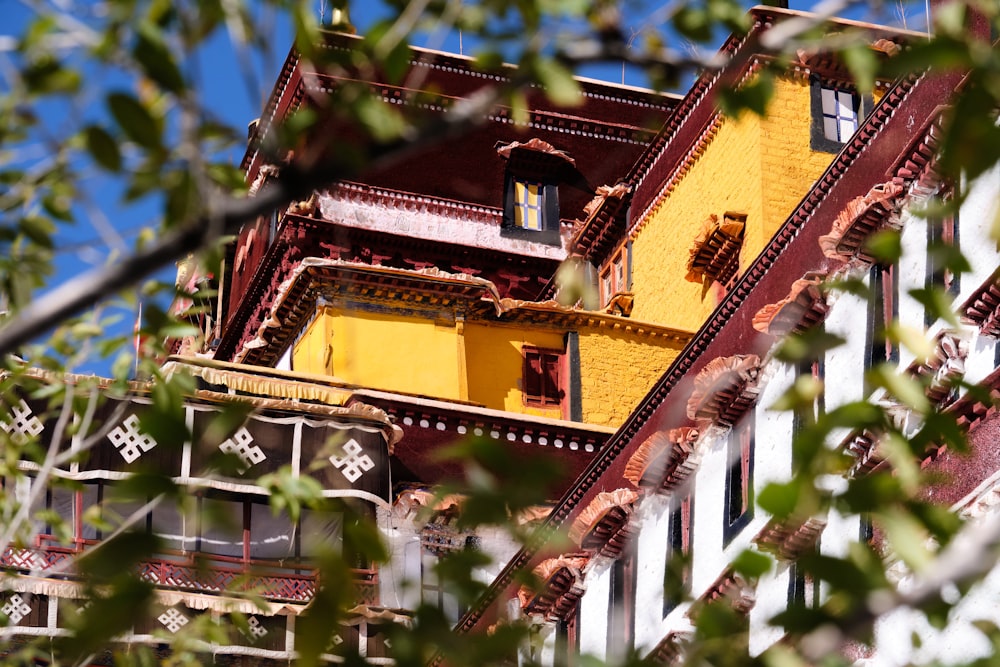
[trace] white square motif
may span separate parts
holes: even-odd
[[[241,474],[245,472],[251,467],[265,460],[266,456],[263,451],[259,446],[250,446],[253,440],[252,436],[245,427],[241,427],[239,431],[231,438],[220,444],[219,448],[222,452],[238,456],[244,464],[240,470]]]
[[[363,453],[363,448],[355,439],[351,438],[342,446],[344,457],[330,456],[329,459],[334,466],[339,470],[349,482],[353,483],[358,479],[366,472],[372,469],[376,465],[368,455]]]
[[[114,429],[108,434],[108,438],[119,451],[122,457],[127,463],[131,463],[141,457],[143,453],[147,452],[154,448],[157,443],[153,438],[139,430],[139,417],[133,413],[119,426]]]

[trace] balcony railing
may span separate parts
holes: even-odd
[[[252,592],[271,600],[303,603],[312,599],[319,585],[319,572],[307,565],[288,566],[274,561],[245,560],[211,555],[174,552],[166,552],[155,558],[142,561],[138,567],[138,574],[141,579],[160,587],[190,591],[207,594],[222,594],[228,592]],[[88,540],[75,548],[50,544],[45,541],[46,536],[39,536],[39,546],[32,548],[7,547],[0,556],[0,567],[70,580],[78,579],[72,561],[98,542]],[[378,603],[378,574],[376,569],[351,569],[359,604],[373,605]]]

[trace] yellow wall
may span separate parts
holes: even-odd
[[[445,325],[426,318],[322,308],[293,349],[293,369],[302,372],[332,375],[344,382],[379,389],[424,395],[436,398],[466,400],[494,409],[557,419],[570,418],[570,397],[553,409],[526,405],[523,399],[523,348],[527,346],[566,352],[566,331],[542,324],[475,321]],[[618,329],[598,321],[579,330],[582,419],[587,423],[617,427],[677,355],[684,343],[625,329],[642,323],[618,319]],[[570,388],[568,359],[562,380],[565,387]]]
[[[744,242],[740,258],[741,271],[750,263],[833,158],[833,154],[811,151],[810,146],[810,94],[808,82],[802,79],[780,78],[775,82],[775,93],[766,119],[747,113],[737,119],[725,119],[703,153],[666,198],[655,207],[633,242],[633,292],[636,296],[632,318],[691,331],[696,330],[717,304],[720,291],[684,280],[690,247],[704,220],[713,213],[721,217],[725,211],[742,211],[748,213]]]
[[[679,342],[669,343],[659,338],[653,340],[623,331],[606,328],[582,329],[579,338],[583,419],[588,423],[619,427],[630,413],[677,356],[684,345]]]
[[[564,419],[563,407],[547,408],[524,405],[522,390],[523,361],[522,348],[526,346],[565,351],[564,336],[563,332],[494,323],[468,322],[465,328],[465,343],[467,356],[468,398],[487,407],[525,414]],[[564,416],[568,417],[568,408]]]
[[[368,387],[452,399],[465,399],[462,390],[464,383],[460,381],[461,355],[460,342],[454,325],[416,317],[365,312],[353,310],[346,314],[334,308],[323,308],[293,350],[293,369],[298,371],[331,374],[343,381]],[[325,347],[332,345],[329,364],[324,364]]]

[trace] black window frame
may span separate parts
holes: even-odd
[[[666,556],[664,565],[663,602],[662,616],[666,618],[683,600],[690,593],[693,570],[694,508],[695,497],[693,489],[688,488],[683,494],[673,493],[668,510]],[[681,578],[681,585],[678,590],[671,579],[679,574]],[[675,560],[679,553],[680,563]]]
[[[851,93],[854,103],[856,120],[856,124],[859,128],[873,105],[873,101],[870,95],[861,95],[850,85],[846,82],[824,80],[815,75],[810,78],[810,100],[811,122],[810,136],[811,150],[834,153],[838,153],[851,137],[846,137],[841,140],[830,139],[825,135],[824,114],[822,99],[822,89]]]
[[[750,522],[754,515],[754,469],[755,447],[755,413],[751,409],[737,424],[732,427],[727,435],[727,464],[725,495],[726,500],[723,521],[723,546],[727,546]]]
[[[505,176],[503,217],[501,231],[502,236],[522,239],[552,245],[561,245],[559,197],[558,184],[551,179],[539,178],[535,175],[521,174],[508,168]],[[541,228],[536,230],[519,226],[516,221],[516,211],[519,205],[516,199],[516,182],[535,184],[540,185],[541,209]]]

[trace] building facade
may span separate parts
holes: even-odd
[[[324,585],[315,559],[342,542],[345,516],[363,515],[376,526],[389,551],[386,563],[352,562],[357,601],[331,638],[327,658],[356,652],[374,665],[393,662],[386,629],[422,603],[437,605],[459,633],[486,632],[502,623],[527,622],[534,635],[520,659],[546,665],[575,665],[583,652],[614,662],[633,651],[662,663],[679,660],[703,603],[724,598],[740,620],[745,650],[754,656],[785,637],[767,621],[792,605],[818,604],[824,593],[795,563],[806,552],[842,554],[853,541],[881,539],[864,515],[844,512],[776,519],[756,507],[762,489],[791,476],[801,417],[769,408],[798,381],[823,381],[810,411],[815,419],[853,401],[877,400],[897,419],[886,430],[908,436],[920,428],[920,419],[865,381],[866,371],[887,363],[923,383],[927,403],[955,413],[967,424],[976,466],[937,447],[924,460],[956,480],[925,492],[966,514],[989,513],[995,494],[992,409],[959,387],[958,381],[992,388],[997,382],[997,251],[987,243],[1000,176],[991,172],[973,184],[955,215],[932,219],[920,213],[953,188],[934,170],[941,102],[954,92],[959,75],[929,75],[877,82],[871,96],[857,93],[843,64],[827,54],[803,53],[782,65],[762,46],[761,35],[798,12],[755,7],[749,34],[726,41],[727,66],[699,77],[683,98],[581,80],[582,105],[560,108],[532,89],[526,120],[501,105],[462,139],[409,156],[391,169],[374,166],[246,227],[229,247],[220,277],[184,265],[178,283],[197,300],[199,288],[219,293],[196,318],[203,336],[178,342],[164,370],[194,378],[183,412],[189,434],[175,443],[159,442],[141,422],[154,385],[106,402],[94,431],[57,444],[91,452],[55,472],[73,490],[35,495],[24,481],[12,491],[74,526],[68,540],[45,532],[3,553],[3,565],[21,573],[3,594],[8,636],[59,636],[65,625],[57,599],[81,599],[79,584],[60,567],[107,538],[86,513],[100,504],[119,517],[140,515],[146,532],[164,539],[163,556],[140,566],[162,609],[121,637],[121,643],[166,643],[197,615],[211,614],[229,634],[210,651],[229,660],[286,661],[296,656],[295,621]],[[570,541],[521,545],[501,530],[466,528],[460,520],[464,498],[435,493],[463,479],[463,467],[436,454],[468,439],[480,439],[520,462],[542,461],[560,473],[509,521],[523,528],[557,529]],[[309,151],[273,149],[280,122],[356,81],[350,68],[310,69],[291,51],[242,162],[253,192],[260,191]],[[506,81],[512,71],[478,72],[467,58],[414,48],[403,83],[378,76],[363,82],[385,103],[440,116],[485,85]],[[268,491],[254,479],[285,470],[315,480],[325,496],[350,508],[291,519],[264,511]],[[189,513],[113,504],[112,484],[154,465],[192,495]],[[440,580],[440,559],[473,548],[493,558],[475,576],[489,589],[469,608]],[[888,467],[884,431],[845,432],[830,446],[853,456],[849,477]],[[58,431],[45,406],[15,392],[3,430],[12,438],[47,438]],[[754,85],[766,79],[775,90],[769,114],[725,116],[718,101],[724,84]],[[822,329],[847,341],[805,365],[783,362],[775,350],[788,335]],[[891,58],[914,34],[834,20],[829,31],[863,30],[875,58]],[[909,289],[945,285],[963,323],[948,326],[909,294]],[[883,335],[896,321],[930,335],[932,353],[921,359]],[[755,581],[734,572],[731,561],[747,547],[773,555],[778,565]],[[879,264],[864,241],[886,229],[899,231],[904,253],[897,263]],[[968,252],[972,270],[959,276],[942,267],[935,246],[950,244]],[[205,425],[231,403],[247,405],[250,417],[220,435]],[[841,278],[861,280],[875,296],[871,302],[827,288]],[[324,48],[343,55],[358,47],[354,37],[332,34]],[[870,661],[904,661],[878,644],[856,655]],[[267,606],[231,601],[232,584],[259,595]],[[351,141],[350,123],[331,120],[330,134]],[[887,638],[908,620],[892,616],[878,631]],[[229,516],[228,529],[201,521],[207,515]],[[538,589],[521,585],[527,571],[543,582]]]

